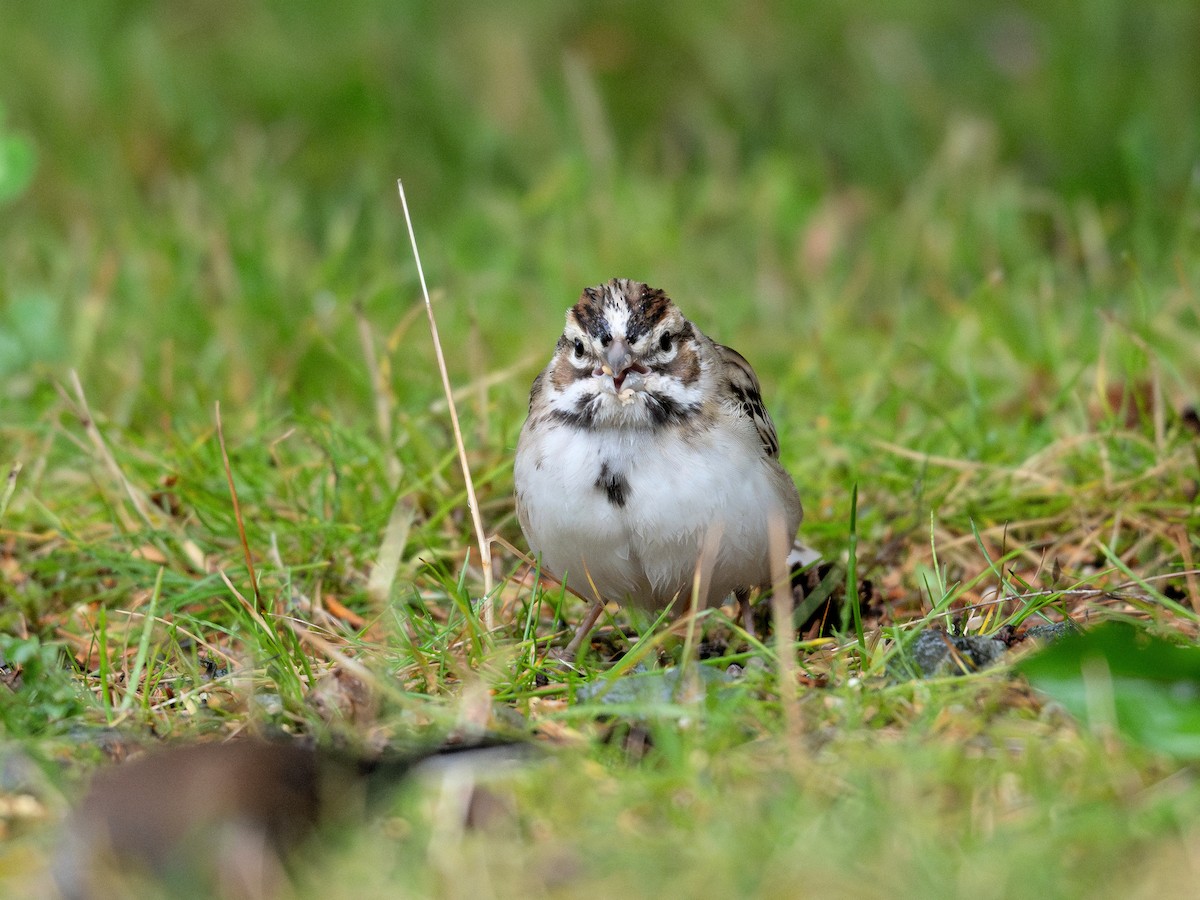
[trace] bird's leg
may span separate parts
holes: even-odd
[[[582,655],[582,649],[587,638],[595,626],[605,607],[605,602],[599,598],[594,601],[592,606],[564,651],[563,657],[576,663]]]
[[[735,596],[743,628],[752,639],[756,637],[750,601],[750,591],[747,589],[740,589],[735,592]]]

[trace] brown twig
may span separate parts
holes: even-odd
[[[231,466],[226,447],[223,431],[219,400],[215,404],[215,417],[218,440],[231,497],[234,514],[254,597],[257,611],[263,608],[251,552],[249,547],[238,497],[232,474]]]
[[[1197,580],[1186,527],[1182,525],[1176,525],[1171,528],[1170,533],[1179,551],[1185,568],[1181,574],[1184,576],[1189,598],[1189,602],[1194,612],[1200,613],[1200,584]]]

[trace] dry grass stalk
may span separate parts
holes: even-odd
[[[420,257],[414,229],[402,182],[398,179],[397,186],[405,218],[428,319],[437,362],[446,398],[458,455],[465,481],[468,503],[476,535],[480,555],[484,586],[484,595],[482,608],[485,627],[490,631],[495,625],[492,566],[490,548],[483,526],[455,403],[435,318]]]

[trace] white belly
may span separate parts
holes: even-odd
[[[603,599],[661,608],[677,596],[676,610],[686,607],[705,542],[716,554],[704,553],[708,587],[700,598],[706,606],[719,603],[733,591],[770,582],[771,519],[777,520],[781,538],[789,546],[799,522],[798,500],[789,516],[787,497],[796,491],[784,472],[741,434],[718,435],[715,430],[684,437],[681,433],[661,432],[650,442],[643,433],[610,430],[588,432],[556,427],[539,433],[525,453],[519,453],[514,473],[523,528],[532,551],[541,554],[544,567],[586,597],[594,597],[593,584]],[[624,504],[616,503],[601,478],[602,468],[611,477],[620,474]]]

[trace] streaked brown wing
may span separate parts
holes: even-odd
[[[760,384],[751,366],[741,354],[727,346],[716,344],[716,348],[723,364],[737,410],[752,420],[759,435],[765,452],[769,457],[779,458],[779,445],[776,431],[772,421],[762,401]]]

